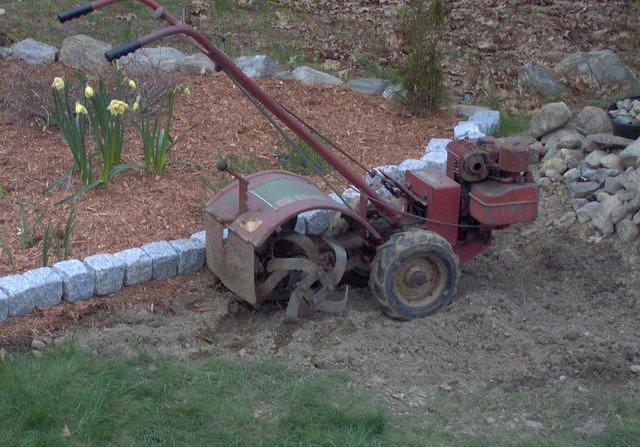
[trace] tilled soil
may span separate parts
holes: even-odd
[[[274,357],[288,363],[313,370],[350,372],[363,386],[370,388],[398,413],[408,413],[426,421],[439,420],[449,429],[464,433],[489,434],[505,430],[532,430],[545,434],[567,423],[600,427],[616,420],[617,415],[601,402],[605,395],[639,396],[640,387],[631,365],[640,363],[640,310],[635,258],[607,241],[594,245],[571,233],[576,230],[550,230],[547,224],[563,211],[563,201],[554,197],[544,202],[538,222],[497,233],[491,250],[465,265],[460,287],[451,306],[431,318],[402,323],[385,318],[366,289],[350,289],[348,310],[341,316],[314,314],[294,325],[283,322],[283,310],[274,305],[252,310],[236,301],[208,272],[163,287],[154,283],[147,289],[129,289],[115,298],[115,302],[130,303],[126,296],[135,293],[137,304],[93,309],[70,330],[77,342],[98,354],[133,356],[141,349],[184,360],[220,355],[243,359]]]

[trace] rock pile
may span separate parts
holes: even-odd
[[[640,149],[640,139],[635,141],[613,135],[606,111],[595,107],[585,107],[575,118],[565,103],[552,103],[544,106],[536,113],[531,123],[529,143],[535,148],[540,161],[538,168],[540,186],[550,191],[557,185],[565,185],[572,202],[573,210],[554,222],[560,226],[569,226],[575,223],[589,224],[603,236],[615,235],[624,243],[633,243],[640,235]]]
[[[640,99],[632,99],[628,98],[624,100],[617,101],[616,108],[610,111],[609,114],[616,124],[631,126],[636,126],[640,125]]]

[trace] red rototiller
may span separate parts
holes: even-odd
[[[207,265],[234,294],[255,306],[267,300],[280,299],[288,301],[286,319],[293,320],[308,310],[339,312],[344,308],[346,299],[336,299],[336,289],[345,276],[367,278],[371,290],[385,312],[393,318],[408,319],[430,315],[450,302],[458,284],[460,265],[490,247],[492,231],[515,223],[531,221],[536,217],[539,197],[538,188],[529,170],[529,147],[511,146],[493,139],[454,141],[448,145],[446,173],[435,167],[408,171],[402,179],[377,170],[367,169],[273,98],[239,68],[234,61],[197,31],[170,14],[156,0],[138,0],[155,11],[155,19],[165,19],[169,26],[107,52],[105,56],[111,62],[164,37],[184,34],[227,75],[291,144],[291,137],[278,126],[284,124],[360,192],[355,202],[337,202],[302,176],[283,171],[269,171],[243,176],[222,160],[217,167],[237,179],[213,197],[205,206]],[[294,231],[298,216],[310,210],[327,210],[335,212],[334,224],[325,233],[317,235],[302,234]],[[122,0],[99,0],[59,13],[58,18],[63,22]],[[354,172],[344,158],[366,171],[365,177]],[[386,194],[370,185],[375,177]]]

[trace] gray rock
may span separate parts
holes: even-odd
[[[21,60],[31,65],[36,65],[55,61],[58,50],[53,46],[36,41],[33,39],[29,38],[13,44],[10,48],[10,53],[13,58]]]
[[[23,277],[29,282],[34,306],[40,308],[54,306],[60,303],[63,294],[62,279],[52,268],[45,267],[30,270],[23,274]]]
[[[557,150],[565,148],[568,149],[577,149],[581,148],[584,137],[572,126],[567,126],[562,128],[555,130],[541,138],[541,142],[545,145],[545,150]]]
[[[278,62],[277,62],[265,55],[254,55],[252,56],[243,56],[235,59],[235,63],[241,68],[245,75],[249,76],[251,78],[262,78],[274,76],[280,72],[280,68]]]
[[[626,190],[635,192],[640,194],[640,171],[632,171],[626,172],[621,176],[621,180],[622,184]]]
[[[608,153],[604,151],[597,149],[587,155],[584,160],[585,165],[591,168],[598,168],[602,166],[602,159],[608,155]]]
[[[622,220],[627,214],[626,208],[618,198],[614,196],[606,196],[601,202],[591,222],[594,227],[604,235],[611,235],[614,231],[614,226]]]
[[[124,285],[129,286],[136,285],[151,280],[153,276],[153,263],[150,257],[140,248],[132,248],[114,254],[115,258],[123,264],[125,265]]]
[[[591,152],[595,150],[607,150],[607,151],[619,149],[623,149],[633,143],[633,140],[605,133],[588,135],[583,142],[583,149],[587,152]]]
[[[525,64],[520,71],[518,78],[518,85],[521,89],[531,91],[549,97],[555,96],[561,94],[566,88],[559,82],[555,80],[553,74],[546,68],[538,65],[530,64]]]
[[[94,294],[98,296],[108,295],[116,292],[122,288],[124,282],[125,270],[125,265],[111,254],[98,254],[84,258],[84,263],[88,270],[92,273],[94,280]]]
[[[575,198],[585,198],[591,195],[596,192],[600,188],[600,184],[596,182],[589,182],[576,182],[568,184],[568,190],[570,197]]]
[[[205,260],[205,247],[191,239],[183,239],[170,241],[169,243],[178,255],[178,274],[194,274],[202,270]]]
[[[482,110],[489,110],[487,107],[474,105],[464,104],[458,104],[452,107],[455,114],[459,117],[461,117],[467,120],[476,112]]]
[[[560,149],[560,155],[570,169],[573,168],[577,168],[583,160],[582,150],[564,149]]]
[[[575,126],[587,135],[603,133],[612,133],[612,126],[606,111],[598,107],[586,106],[577,116],[575,122]]]
[[[86,73],[97,74],[101,74],[107,71],[110,67],[105,57],[105,52],[111,49],[111,45],[83,34],[79,34],[65,38],[60,51],[59,59],[61,63],[68,66]]]
[[[406,99],[407,92],[402,85],[393,84],[395,85],[390,85],[386,88],[382,94],[383,98],[388,101],[395,102],[400,102]]]
[[[3,321],[7,319],[9,314],[9,297],[6,292],[4,292],[1,288],[0,291],[0,321]]]
[[[185,54],[175,48],[167,47],[151,47],[149,48],[143,48],[121,59],[120,62],[125,69],[135,72],[141,72],[154,73],[158,71],[166,73],[174,72],[182,70],[186,62],[186,58]]]
[[[640,225],[640,212],[636,212],[633,217],[631,221],[637,225]]]
[[[616,171],[620,171],[621,169],[619,163],[619,157],[617,154],[611,153],[603,157],[600,160],[602,167]]]
[[[306,84],[329,85],[342,85],[343,81],[339,78],[306,66],[300,66],[293,70],[292,73],[293,79],[297,80]]]
[[[169,243],[165,241],[159,241],[143,245],[141,248],[151,259],[153,263],[153,279],[158,280],[163,280],[177,276],[179,258],[177,253]]]
[[[619,155],[619,163],[622,168],[631,167],[635,168],[640,167],[640,138],[635,141],[627,146]]]
[[[625,190],[626,189],[621,189],[613,194],[620,199],[623,202],[628,202],[636,198],[636,194],[634,192]]]
[[[492,135],[498,130],[500,126],[501,120],[500,112],[495,110],[478,110],[469,118],[469,122],[475,123],[479,126],[480,131],[486,135]]]
[[[640,234],[640,228],[630,219],[623,219],[615,227],[618,238],[622,241],[626,243],[632,243],[637,239]]]
[[[590,201],[586,199],[573,199],[572,202],[572,208],[576,211],[578,210],[589,203],[590,203]]]
[[[637,213],[640,209],[640,195],[637,195],[626,203],[625,203],[628,213],[633,214]],[[633,221],[636,223],[638,222]]]
[[[215,64],[209,57],[202,53],[195,53],[186,57],[184,62],[183,69],[186,73],[193,74],[205,75],[214,73],[216,70]]]
[[[206,232],[207,231],[203,230],[202,231],[195,233],[190,236],[190,239],[194,240],[198,245],[204,247],[206,244]]]
[[[32,291],[29,283],[23,275],[12,275],[0,278],[0,289],[8,296],[8,317],[11,317],[28,313],[34,308],[35,304],[33,300]]]
[[[482,138],[488,136],[482,132],[477,124],[467,121],[461,121],[455,126],[454,131],[454,138],[458,140],[463,139],[477,139]]]
[[[536,112],[531,121],[529,133],[535,138],[543,137],[553,131],[563,127],[571,120],[572,114],[567,105],[563,102],[559,102],[555,103],[550,103],[545,105]]]
[[[540,167],[540,172],[552,172],[557,174],[562,175],[566,172],[568,168],[565,161],[561,157],[557,156],[559,157],[554,157],[542,163]]]
[[[587,167],[586,164],[581,167],[581,176],[585,178],[589,181],[597,182],[601,185],[603,185],[607,177],[614,176],[618,175],[620,172],[604,168],[595,169]]]
[[[569,84],[575,87],[581,87],[585,86],[593,88],[599,88],[603,85],[610,86],[631,86],[637,81],[633,73],[612,50],[596,50],[586,53],[580,52],[572,53],[565,58],[554,68],[554,72]]]
[[[622,182],[620,176],[614,176],[605,178],[604,189],[608,194],[615,194],[623,188]]]
[[[337,215],[336,211],[324,209],[316,209],[318,210],[313,210],[302,213],[298,216],[298,221],[304,221],[305,234],[318,235],[323,233],[328,229],[330,224]]]
[[[294,80],[296,79],[292,72],[293,71],[283,71],[276,74],[276,76],[277,78],[285,80]]]
[[[589,202],[581,207],[576,211],[578,221],[583,224],[589,222],[593,217],[597,211],[600,205],[598,202]]]
[[[570,183],[576,182],[581,176],[580,171],[576,168],[572,168],[564,173],[563,176],[564,179],[567,184]]]
[[[63,299],[70,302],[74,302],[91,298],[94,292],[94,276],[81,261],[73,259],[59,262],[53,265],[53,269],[60,277],[62,281],[63,295]]]
[[[366,94],[383,94],[390,85],[390,81],[382,79],[376,78],[356,78],[346,82],[348,88],[355,91]]]
[[[11,54],[10,53],[10,48],[6,47],[1,47],[0,45],[0,60],[3,60],[9,58]]]
[[[419,170],[423,169],[427,166],[426,165],[423,161],[416,159],[407,159],[402,162],[398,165],[398,169],[403,172],[405,172],[411,170]]]

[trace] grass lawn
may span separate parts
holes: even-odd
[[[493,445],[570,446],[578,440],[574,432],[551,439],[535,437],[525,440],[484,440],[448,433],[443,428],[446,420],[434,421],[426,427],[411,417],[397,418],[357,387],[343,374],[304,374],[272,361],[242,363],[218,358],[184,363],[153,358],[143,352],[133,359],[92,357],[80,348],[69,345],[48,349],[40,359],[24,354],[7,354],[0,364],[0,445],[5,446],[258,446],[300,446],[453,445],[486,446]],[[640,410],[637,404],[627,403],[622,424],[580,444],[596,446],[633,446],[640,438]]]

